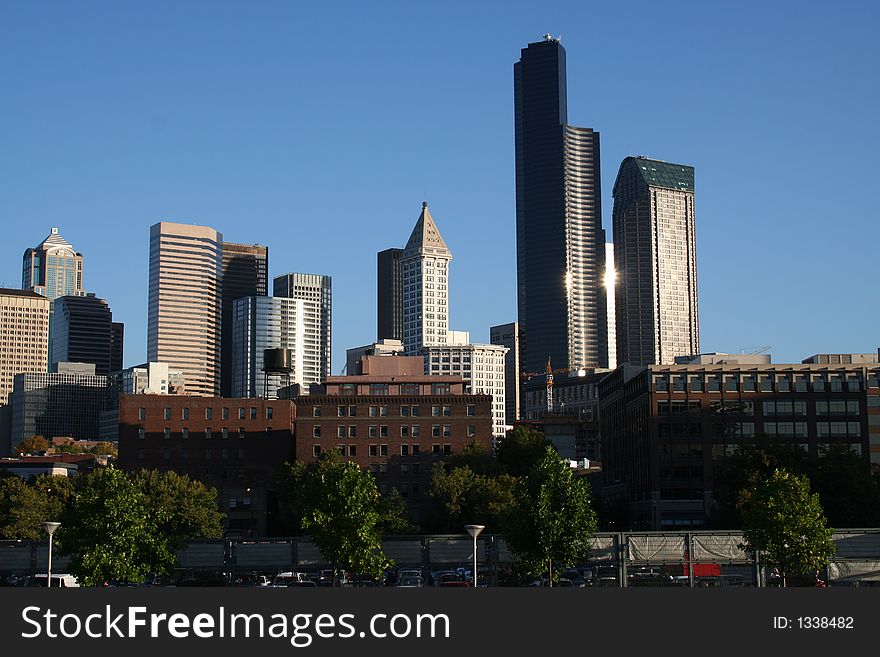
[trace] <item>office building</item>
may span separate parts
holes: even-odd
[[[507,426],[505,397],[506,393],[505,362],[508,347],[492,344],[474,344],[466,343],[423,347],[425,374],[437,376],[460,376],[465,382],[465,391],[471,394],[483,394],[491,396],[492,434],[495,439],[502,439],[505,435]]]
[[[332,280],[330,276],[298,273],[288,273],[273,279],[273,292],[275,297],[299,300],[303,300],[303,340],[301,377],[303,381],[322,380],[331,373],[332,325]]]
[[[147,360],[168,363],[170,367],[183,371],[188,394],[214,396],[219,392],[221,302],[221,277],[222,234],[208,227],[166,222],[159,222],[150,228],[149,302],[147,340]]]
[[[37,292],[0,288],[0,405],[6,404],[13,387],[13,379],[16,374],[34,372],[45,373],[48,368],[48,343],[50,300]]]
[[[52,300],[62,296],[80,296],[85,294],[83,287],[83,256],[74,249],[59,233],[57,228],[53,226],[49,235],[38,245],[25,251],[23,259],[23,268],[22,289],[32,291]]]
[[[99,436],[99,422],[101,413],[107,409],[111,401],[107,375],[97,375],[95,365],[83,363],[58,363],[57,372],[25,373],[16,375],[10,401],[12,409],[12,425],[11,446],[17,445],[27,438],[40,434],[48,439],[55,437],[67,437],[77,440],[96,440]]]
[[[520,384],[519,345],[519,330],[517,322],[490,327],[490,344],[507,347],[508,351],[505,356],[505,424],[512,426],[520,417]]]
[[[111,344],[110,367],[110,373],[122,370],[124,366],[124,324],[120,322],[113,322],[111,325]]]
[[[222,246],[221,325],[221,397],[233,396],[232,389],[232,332],[234,301],[244,297],[268,295],[268,246],[250,245],[224,242]]]
[[[446,344],[449,327],[449,295],[448,270],[452,255],[442,237],[428,208],[428,203],[423,202],[422,210],[400,259],[403,281],[403,302],[404,344],[405,352],[410,355],[420,355],[422,347]]]
[[[112,371],[111,363],[114,347],[114,333],[111,310],[106,300],[98,298],[93,295],[85,296],[64,296],[54,299],[51,325],[52,343],[50,361],[50,370],[55,371],[58,363],[72,362],[94,364],[96,374],[106,376]]]
[[[768,356],[715,354],[686,359],[675,365],[621,366],[600,382],[600,424],[602,440],[603,498],[608,507],[625,504],[634,530],[697,529],[705,526],[714,509],[714,471],[739,452],[741,443],[754,441],[758,436],[801,449],[806,457],[815,461],[832,446],[845,446],[862,457],[866,473],[871,465],[880,463],[880,367],[875,363],[837,363],[770,364]]]
[[[614,187],[614,254],[617,274],[616,299],[617,362],[635,365],[673,364],[677,356],[699,354],[699,336],[693,167],[640,157],[627,157],[622,163]]]
[[[607,332],[608,338],[607,342],[608,354],[608,369],[615,369],[617,365],[616,320],[616,302],[615,291],[617,278],[614,257],[614,247],[613,243],[606,243],[606,252],[604,283],[606,298]]]
[[[378,253],[377,258],[377,340],[403,340],[403,280],[400,260],[404,250],[397,248],[390,248]]]
[[[360,347],[351,348],[346,350],[346,367],[345,372],[349,375],[358,375],[362,374],[361,367],[361,361],[364,356],[404,356],[404,350],[403,343],[401,340],[381,339],[372,344]]]
[[[262,397],[270,399],[279,397],[279,390],[295,383],[307,390],[312,384],[318,384],[326,378],[327,372],[321,345],[321,302],[316,299],[254,296],[238,299],[234,304],[232,332],[232,396],[238,398]],[[264,373],[264,353],[265,349],[284,349],[289,351],[291,374],[276,372]]]
[[[526,372],[541,373],[549,356],[557,368],[566,371],[607,366],[606,312],[603,279],[605,268],[605,240],[601,216],[600,151],[599,132],[567,124],[566,53],[559,40],[547,35],[542,42],[532,43],[521,51],[521,59],[514,65],[518,319],[520,338],[520,365]]]

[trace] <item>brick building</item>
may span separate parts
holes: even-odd
[[[270,498],[283,463],[294,459],[294,423],[296,407],[288,400],[234,399],[178,395],[122,395],[120,399],[119,420],[119,466],[128,471],[147,469],[172,470],[217,488],[220,508],[227,516],[225,523],[228,533],[234,535],[265,535]]]
[[[866,469],[880,461],[880,364],[828,363],[770,364],[768,358],[716,355],[674,365],[655,365],[644,368],[623,365],[600,382],[600,424],[602,440],[603,499],[621,502],[627,506],[633,529],[663,530],[677,528],[701,528],[713,510],[713,468],[738,451],[740,444],[762,437],[800,447],[814,461],[833,445],[844,445],[863,457]]]

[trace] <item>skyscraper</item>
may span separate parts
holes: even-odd
[[[22,373],[45,373],[47,369],[50,301],[44,296],[35,292],[0,288],[0,405],[6,404],[13,387],[14,375]]]
[[[400,260],[404,250],[397,248],[390,248],[378,253],[377,258],[377,340],[403,340],[403,284]]]
[[[50,369],[56,372],[58,363],[70,362],[77,363],[88,363],[95,366],[94,374],[104,376],[111,372],[111,358],[113,347],[113,331],[112,312],[106,300],[90,295],[85,297],[69,296],[58,297],[53,303],[53,314],[50,327],[53,338],[50,356]]]
[[[556,368],[569,370],[607,366],[606,310],[603,283],[605,249],[601,218],[600,165],[599,132],[567,125],[566,54],[559,40],[546,35],[543,42],[529,44],[514,67],[516,172],[518,319],[520,334],[520,364],[525,371],[542,372],[549,357]]]
[[[519,341],[519,332],[517,322],[504,324],[490,327],[490,343],[494,345],[501,345],[508,348],[505,358],[505,424],[512,425],[520,418],[520,390]]]
[[[222,279],[221,292],[222,296],[221,309],[222,316],[221,331],[221,387],[221,396],[228,397],[232,395],[233,340],[232,333],[234,301],[243,297],[268,295],[268,246],[250,245],[224,242],[222,246]]]
[[[421,355],[422,346],[446,345],[449,327],[448,292],[448,268],[452,255],[441,235],[428,209],[428,203],[423,202],[422,210],[400,259],[403,282],[403,338],[405,353],[409,355]]]
[[[616,321],[616,308],[615,301],[616,273],[614,255],[614,247],[613,243],[606,243],[606,252],[604,283],[606,297],[608,362],[607,367],[614,370],[617,366]]]
[[[60,296],[81,296],[85,294],[83,290],[83,256],[75,251],[72,246],[59,233],[57,228],[53,226],[49,235],[38,245],[25,251],[23,259],[22,289],[33,291],[52,300]]]
[[[147,341],[147,360],[163,362],[183,372],[188,394],[217,396],[219,392],[221,297],[220,287],[222,248],[222,234],[210,227],[161,222],[152,226],[150,232],[149,297]]]
[[[614,255],[617,273],[616,298],[617,362],[635,365],[672,365],[676,356],[699,354],[699,343],[693,167],[639,157],[628,157],[622,162],[614,187],[613,227],[614,231]]]
[[[124,324],[120,322],[113,322],[111,325],[111,345],[110,368],[111,373],[121,371],[124,366]]]
[[[289,273],[273,278],[273,293],[275,297],[303,300],[304,304],[302,316],[304,336],[303,345],[303,377],[317,377],[320,382],[331,375],[332,320],[332,280],[330,276],[313,274]],[[297,380],[298,373],[294,372],[293,380]]]

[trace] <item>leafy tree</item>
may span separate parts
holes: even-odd
[[[818,493],[824,510],[830,524],[837,527],[880,527],[880,487],[868,468],[863,457],[844,445],[834,445],[819,458],[809,475],[812,489]]]
[[[766,479],[755,486],[743,491],[740,502],[744,523],[745,548],[752,550],[760,550],[765,560],[778,565],[784,587],[787,573],[804,574],[817,572],[827,564],[835,549],[832,537],[833,530],[828,527],[818,494],[811,493],[807,476],[793,474],[783,469],[777,469]]]
[[[68,477],[43,475],[28,483],[14,474],[0,478],[0,539],[17,540],[38,540],[46,538],[41,524],[46,521],[56,521],[61,518],[66,507],[72,490],[71,481]]]
[[[69,569],[83,584],[92,586],[111,580],[142,581],[149,573],[170,573],[175,560],[168,534],[161,528],[170,521],[166,513],[155,509],[135,481],[125,473],[111,466],[77,477],[74,483],[74,492],[58,533],[61,552],[72,557]]]
[[[511,548],[533,574],[547,569],[552,583],[553,577],[553,565],[571,565],[588,557],[591,537],[596,530],[597,523],[596,514],[592,506],[590,487],[585,478],[577,476],[562,460],[552,447],[546,447],[542,458],[537,462],[528,475],[517,483],[514,495],[514,504],[505,534]]]
[[[552,447],[552,443],[544,437],[543,432],[521,426],[519,426],[508,432],[506,436],[499,444],[497,451],[497,460],[511,476],[523,476],[528,475],[534,465],[543,459],[548,446]]]
[[[53,449],[57,453],[83,454],[102,455],[106,455],[115,458],[118,456],[118,450],[116,444],[109,442],[99,442],[93,446],[87,447],[82,446],[73,441],[68,441],[59,445],[55,445]]]
[[[174,545],[179,545],[188,539],[218,538],[223,536],[222,520],[223,516],[217,506],[217,489],[207,487],[203,483],[178,474],[172,471],[142,470],[133,476],[135,483],[145,497],[146,502],[153,516],[164,519],[158,528],[167,535]]]
[[[493,456],[490,449],[483,443],[474,441],[466,446],[458,453],[452,457],[451,464],[453,468],[467,467],[475,473],[480,475],[495,476],[501,475],[505,472],[505,468],[499,460]]]
[[[476,473],[469,467],[456,467],[447,471],[443,464],[436,464],[433,469],[429,493],[433,501],[433,522],[435,531],[460,533],[464,524],[479,524],[500,529],[509,510],[513,504],[513,492],[516,481],[514,477],[504,474],[494,477]]]
[[[331,566],[335,577],[340,568],[360,573],[379,577],[392,562],[381,552],[380,537],[380,495],[373,475],[362,470],[354,463],[344,461],[336,452],[325,452],[319,459],[306,465],[300,462],[290,465],[285,463],[282,481],[294,496],[294,504],[302,530],[309,534]]]
[[[43,453],[49,449],[49,441],[44,437],[40,435],[35,435],[23,440],[14,450],[20,455]]]
[[[380,496],[378,509],[379,517],[377,529],[381,535],[399,535],[416,533],[417,529],[409,522],[406,502],[397,488],[392,488],[388,494]]]

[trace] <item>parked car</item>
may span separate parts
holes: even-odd
[[[283,571],[285,572],[280,572],[273,578],[271,586],[278,587],[287,587],[293,582],[301,582],[312,581],[305,573],[293,571]]]
[[[75,576],[68,574],[53,574],[49,586],[53,588],[64,588],[81,587]],[[30,587],[46,587],[48,580],[46,574],[38,574],[29,577],[20,585]]]

